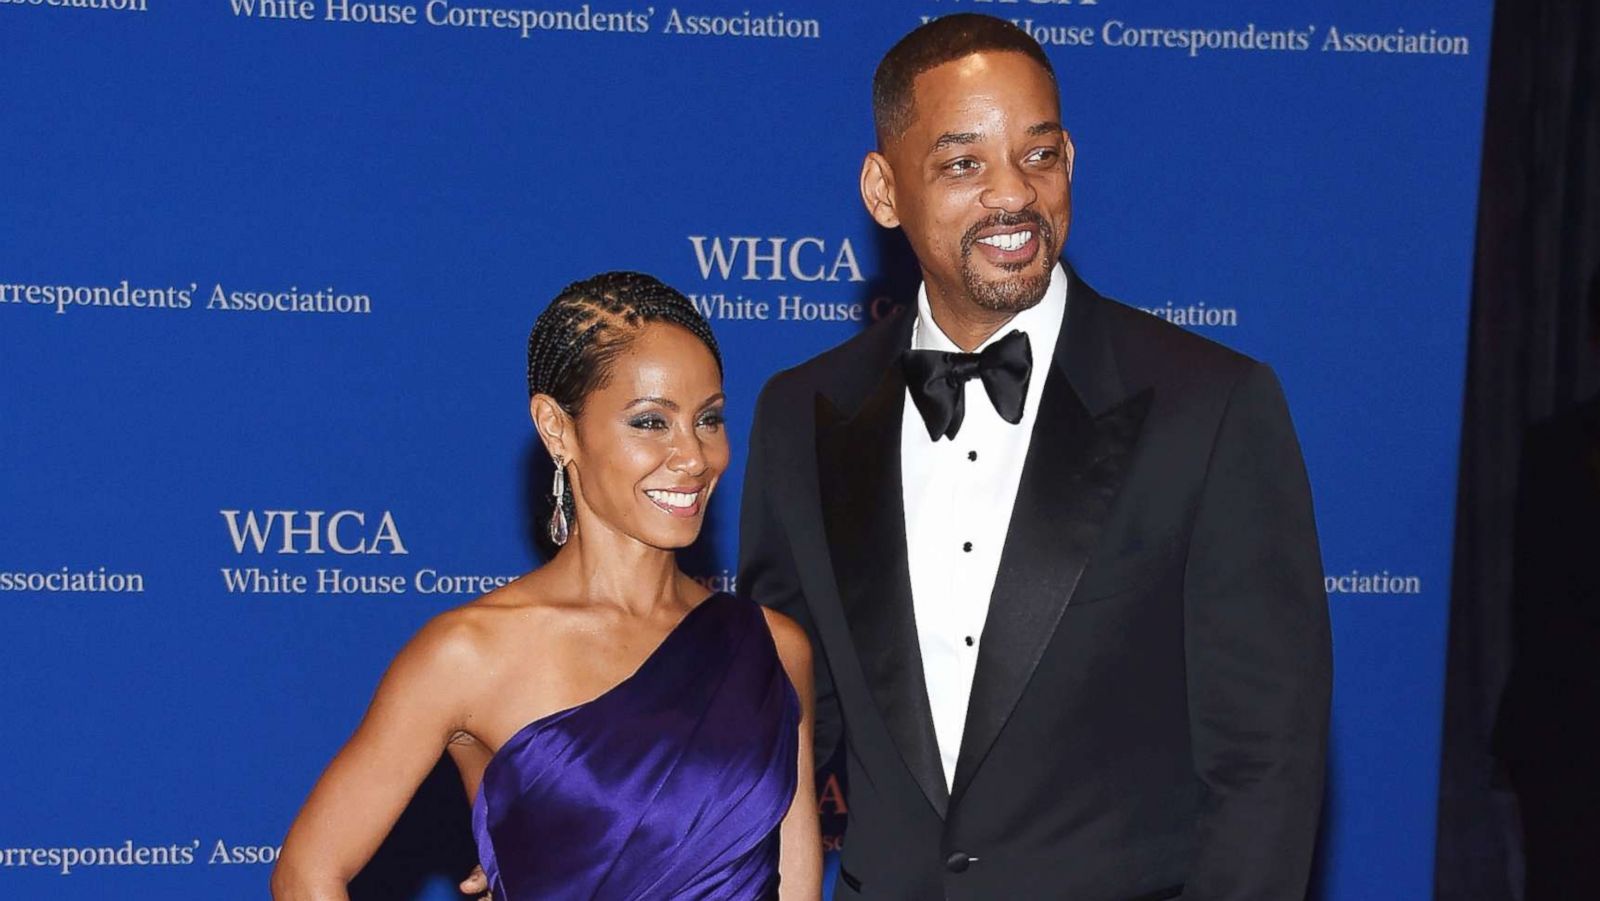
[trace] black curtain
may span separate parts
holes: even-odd
[[[1520,898],[1522,861],[1517,805],[1490,744],[1495,718],[1512,659],[1513,541],[1522,437],[1531,424],[1574,409],[1600,387],[1600,357],[1585,310],[1600,261],[1600,3],[1594,0],[1500,0],[1495,11],[1487,103],[1457,513],[1434,896],[1440,901],[1503,901]],[[1591,545],[1600,558],[1600,532]]]

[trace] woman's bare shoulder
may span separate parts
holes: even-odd
[[[480,669],[502,653],[506,645],[527,640],[517,633],[537,630],[540,621],[547,618],[546,605],[541,603],[536,581],[529,574],[454,608],[441,612],[425,623],[401,652],[401,658],[416,658],[419,663],[428,663],[448,669],[464,666]]]
[[[576,603],[560,580],[551,578],[541,570],[535,570],[453,609],[438,614],[418,633],[418,639],[436,652],[474,656],[480,659],[509,653],[522,655],[548,641],[560,642],[574,625],[574,612],[582,609],[584,605]]]

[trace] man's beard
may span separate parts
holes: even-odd
[[[1031,308],[1040,302],[1049,286],[1055,258],[1055,243],[1052,227],[1039,215],[1031,211],[1022,211],[1016,214],[1000,212],[986,218],[973,226],[964,234],[961,244],[961,277],[967,294],[979,307],[996,312],[1016,313]],[[1014,275],[997,281],[986,280],[977,273],[972,256],[979,232],[987,228],[1025,225],[1032,225],[1040,247],[1034,259],[1015,266]],[[1024,274],[1024,270],[1038,265],[1042,261],[1046,264],[1035,274]],[[1003,263],[1001,269],[1013,269]]]

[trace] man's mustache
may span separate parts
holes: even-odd
[[[971,226],[963,236],[961,243],[961,251],[964,256],[970,253],[972,245],[976,243],[980,232],[990,228],[1031,224],[1046,250],[1053,248],[1053,231],[1049,223],[1039,214],[1031,210],[1024,210],[1013,213],[1002,211],[990,215]]]

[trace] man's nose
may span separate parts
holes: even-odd
[[[980,202],[987,208],[1012,212],[1017,212],[1032,205],[1037,198],[1037,191],[1029,181],[1024,173],[1015,165],[1007,164],[992,169],[988,183],[980,197]]]

